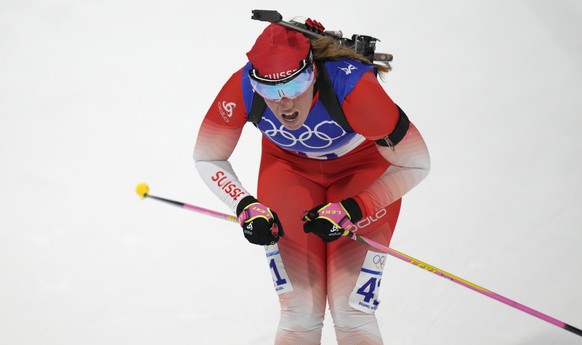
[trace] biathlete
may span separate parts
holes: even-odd
[[[378,75],[390,71],[387,66],[374,64],[350,48],[338,45],[328,38],[310,39],[300,32],[275,24],[269,24],[247,54],[248,62],[225,83],[201,123],[194,151],[195,164],[201,177],[213,192],[238,216],[245,238],[253,244],[266,246],[268,262],[280,303],[280,319],[275,339],[275,344],[320,344],[325,309],[328,302],[339,344],[382,344],[382,337],[374,314],[378,306],[378,295],[386,255],[342,238],[343,231],[347,229],[389,246],[398,218],[402,197],[426,177],[430,168],[429,153],[420,132],[387,94],[377,79]],[[266,105],[252,123],[262,134],[262,149],[256,196],[243,187],[229,161],[244,127],[261,102]],[[322,100],[323,93],[329,91],[325,85],[331,86],[350,128],[345,128]],[[324,76],[329,80],[327,84],[317,82]]]

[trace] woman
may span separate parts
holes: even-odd
[[[429,154],[420,133],[383,89],[376,75],[390,70],[385,66],[375,65],[349,48],[338,46],[328,39],[310,40],[299,32],[271,23],[257,39],[247,55],[249,62],[226,82],[202,122],[196,143],[194,156],[199,174],[213,192],[237,214],[245,237],[251,243],[266,246],[268,261],[280,302],[281,314],[275,344],[319,344],[327,300],[339,344],[382,344],[382,339],[374,313],[378,306],[378,293],[386,254],[372,251],[366,246],[341,238],[342,231],[349,229],[388,246],[390,242],[401,206],[401,197],[427,176],[430,166]],[[257,108],[252,103],[264,100],[266,107],[260,109],[255,125],[263,134],[261,159],[256,197],[242,186],[228,160],[237,143],[243,128]],[[350,128],[346,129],[329,114],[339,112],[324,105],[320,96],[326,90],[316,79],[327,74]]]

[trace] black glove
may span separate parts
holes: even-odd
[[[308,211],[306,211],[302,219],[304,222],[304,232],[308,233],[312,232],[326,242],[331,242],[337,240],[343,235],[345,230],[349,230],[357,222],[362,219],[362,213],[360,208],[356,201],[352,198],[348,198],[338,203],[331,203],[319,205]]]
[[[284,234],[283,228],[277,214],[251,196],[247,196],[240,201],[237,207],[237,214],[240,225],[243,229],[243,233],[246,239],[251,243],[259,245],[271,245],[276,243]]]

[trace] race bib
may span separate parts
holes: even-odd
[[[383,270],[387,254],[368,251],[362,267],[356,284],[350,296],[349,301],[350,306],[363,312],[373,314],[377,309],[380,302],[378,298]]]
[[[277,294],[280,294],[292,291],[294,290],[285,270],[277,244],[273,244],[275,245],[265,246],[266,254],[267,259],[272,277],[274,286]]]

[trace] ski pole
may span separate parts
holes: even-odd
[[[149,194],[149,186],[144,183],[140,183],[136,188],[137,194],[141,196],[143,199],[147,197],[153,199],[166,203],[179,207],[192,211],[234,222],[238,222],[237,217],[208,209],[184,203],[152,195]]]
[[[489,290],[431,265],[367,238],[357,234],[348,230],[344,230],[343,236],[373,248],[432,273],[491,298],[508,305],[542,320],[582,337],[582,330],[517,302]],[[136,189],[137,194],[143,198],[147,197],[196,212],[227,220],[238,223],[236,216],[226,214],[200,207],[151,195],[149,193],[149,189],[148,185],[144,183],[140,183]]]
[[[401,260],[407,262],[425,270],[433,273],[472,290],[506,304],[531,315],[564,329],[576,334],[582,337],[582,330],[558,320],[552,317],[498,294],[454,275],[438,268],[421,261],[398,251],[378,243],[372,240],[349,231],[345,230],[343,235],[356,241],[370,246]]]

